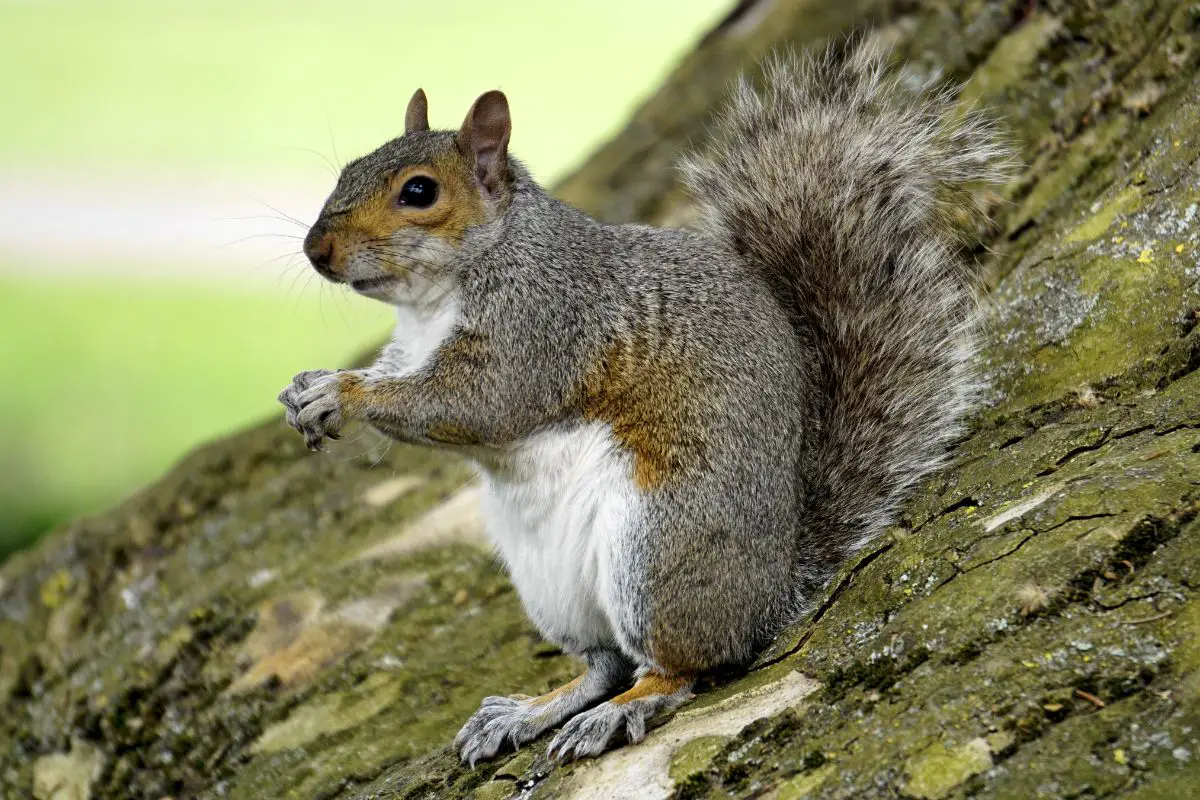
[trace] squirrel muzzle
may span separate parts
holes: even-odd
[[[319,219],[310,229],[305,238],[303,248],[305,254],[315,269],[324,277],[332,281],[341,282],[342,280],[332,269],[334,250],[334,238],[323,220]]]

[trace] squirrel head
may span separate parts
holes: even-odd
[[[345,283],[359,293],[388,302],[404,302],[444,292],[454,280],[453,270],[456,256],[478,231],[501,215],[511,199],[513,179],[507,151],[511,127],[507,98],[499,91],[487,91],[474,102],[458,131],[430,131],[426,95],[418,88],[407,106],[404,135],[345,166],[333,191],[305,239],[303,250],[317,271],[332,282]]]

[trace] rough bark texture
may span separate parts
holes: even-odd
[[[889,536],[844,569],[816,613],[783,636],[752,672],[703,694],[637,746],[563,769],[544,761],[545,741],[473,772],[460,766],[447,745],[484,693],[540,692],[573,676],[573,663],[538,641],[507,581],[480,544],[466,468],[434,455],[395,447],[378,464],[354,441],[316,457],[278,420],[205,448],[157,484],[108,514],[69,525],[0,569],[0,796],[278,798],[734,796],[743,797],[1188,797],[1200,783],[1200,334],[1200,177],[1200,4],[1168,0],[908,0],[751,3],[697,48],[615,139],[559,188],[563,196],[606,219],[678,222],[688,216],[670,165],[683,146],[698,141],[726,80],[778,43],[816,44],[867,21],[913,73],[968,81],[965,96],[1005,115],[1027,167],[997,203],[998,227],[981,253],[993,285],[986,361],[996,389],[951,468],[930,483]]]

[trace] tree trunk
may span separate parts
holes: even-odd
[[[927,486],[889,536],[846,566],[813,616],[787,631],[752,671],[703,693],[637,746],[564,768],[545,761],[545,740],[475,771],[461,767],[448,744],[484,693],[540,693],[572,676],[575,664],[538,640],[507,580],[481,544],[473,490],[464,466],[430,453],[394,446],[377,465],[360,440],[319,457],[278,419],[196,452],[163,480],[106,514],[69,525],[0,569],[0,796],[51,798],[666,797],[1185,797],[1200,794],[1200,252],[1196,213],[1200,199],[1200,6],[1190,0],[778,0],[746,3],[700,44],[619,134],[558,188],[562,196],[604,219],[680,223],[689,213],[670,166],[683,147],[698,141],[727,81],[776,45],[815,46],[866,22],[913,75],[966,80],[965,99],[1004,116],[1026,166],[996,205],[997,226],[981,254],[992,286],[985,359],[995,389],[953,464]]]

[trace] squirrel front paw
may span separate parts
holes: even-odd
[[[345,421],[340,396],[341,381],[337,372],[322,369],[302,372],[294,377],[292,383],[279,394],[278,399],[285,406],[287,423],[305,436],[306,445],[312,450],[320,450],[324,439],[338,439],[340,430]]]

